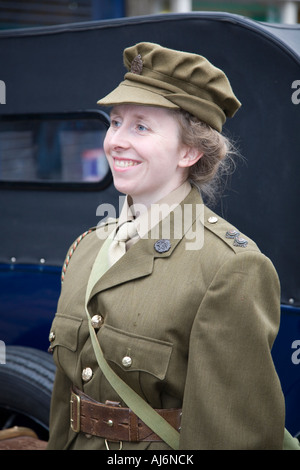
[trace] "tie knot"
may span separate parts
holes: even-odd
[[[128,240],[132,238],[137,234],[137,230],[134,221],[128,221],[121,225],[118,230],[115,236],[115,240],[122,242],[126,242]]]

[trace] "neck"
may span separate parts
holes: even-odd
[[[132,213],[137,217],[148,210],[152,204],[157,204],[161,201],[167,196],[171,193],[176,190],[181,186],[182,186],[183,182],[181,182],[177,187],[173,188],[167,188],[163,191],[157,193],[153,193],[149,195],[146,194],[133,196],[128,195],[128,204],[130,205]]]

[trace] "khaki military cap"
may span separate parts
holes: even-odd
[[[183,109],[220,132],[227,117],[232,117],[241,105],[233,92],[230,84],[224,72],[214,66],[205,58],[196,54],[169,49],[153,43],[143,42],[125,49],[123,54],[124,64],[128,70],[119,86],[106,96],[98,101],[99,106],[114,106],[120,104],[133,104],[151,106],[158,106],[173,109]]]

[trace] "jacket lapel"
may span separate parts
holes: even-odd
[[[151,274],[153,269],[153,256],[148,248],[142,243],[146,240],[139,240],[139,242],[132,246],[128,252],[115,264],[105,272],[105,273],[94,286],[91,292],[90,298],[96,294],[102,291],[128,281]]]

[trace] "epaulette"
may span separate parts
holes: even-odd
[[[71,246],[68,252],[63,265],[61,275],[61,283],[63,283],[66,271],[69,264],[71,258],[74,252],[78,246],[81,241],[89,234],[95,230],[96,230],[96,227],[93,227],[79,236],[74,242]]]
[[[232,249],[233,251],[238,252],[242,249],[258,250],[258,248],[254,241],[247,237],[238,229],[227,221],[216,214],[209,209],[205,207],[205,218],[204,223],[205,227],[213,233]]]
[[[113,223],[116,223],[117,219],[110,217],[102,221],[96,226],[91,228],[87,231],[80,235],[74,242],[71,246],[68,252],[64,262],[61,274],[61,283],[63,283],[66,271],[69,264],[71,258],[79,244],[87,235],[96,230],[99,228],[104,227]]]

